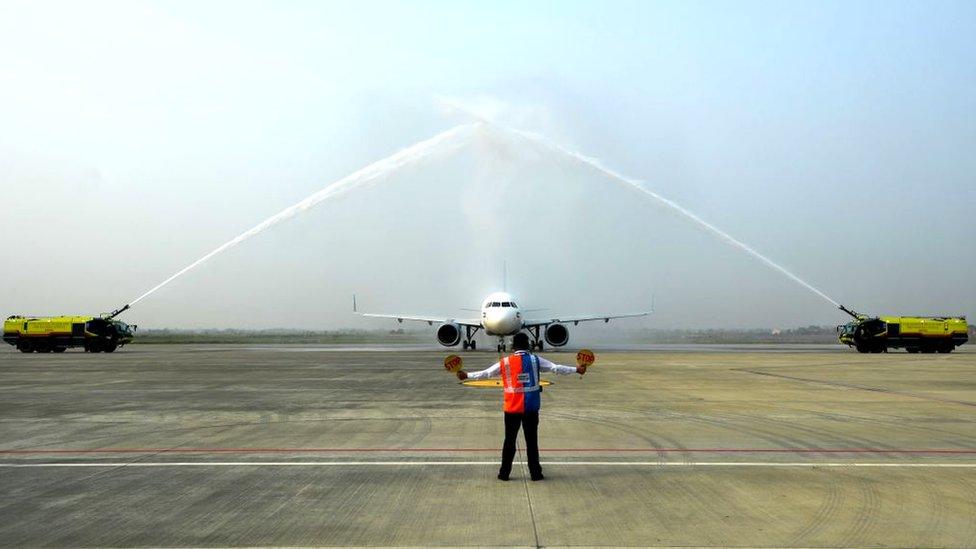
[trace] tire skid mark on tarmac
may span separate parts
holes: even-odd
[[[963,478],[962,482],[970,488],[967,493],[970,494],[969,504],[976,507],[976,477],[972,476],[967,476]],[[970,521],[970,527],[972,531],[967,547],[976,547],[976,521]]]
[[[949,439],[939,439],[940,441],[955,445],[959,444],[960,435],[954,432],[931,428],[911,423],[901,423],[886,420],[847,416],[851,419],[858,422],[869,422],[880,425],[889,426],[895,425],[901,427],[905,426],[929,434],[936,432],[949,436]],[[791,376],[741,368],[730,368],[730,371],[751,373],[761,375],[791,379]],[[825,368],[843,366],[848,366],[849,362],[827,362],[814,364],[804,365],[803,368]],[[813,414],[824,414],[815,410],[808,410],[801,408],[794,408]],[[853,437],[848,437],[849,440],[855,441],[860,440],[868,441],[871,439],[860,439]],[[910,395],[929,400],[933,400],[925,395],[914,395]],[[976,441],[976,437],[963,437],[969,441]],[[830,382],[814,380],[812,382],[831,384]],[[807,378],[795,377],[796,380],[806,380]],[[902,394],[895,391],[887,391],[896,394]],[[851,388],[864,388],[859,385]],[[957,404],[960,401],[949,401]],[[793,365],[783,365],[788,368]],[[931,358],[928,362],[935,362]],[[944,360],[946,357],[938,357]]]
[[[922,536],[917,543],[922,546],[925,542],[934,538],[936,534],[942,531],[942,525],[945,519],[946,513],[946,499],[940,491],[934,491],[931,486],[921,490],[924,494],[929,503],[926,515],[927,519],[922,530]]]
[[[655,455],[658,462],[673,461],[673,455],[668,459],[669,454],[677,453],[685,462],[694,462],[694,457],[680,441],[674,438],[659,434],[649,434],[642,428],[623,422],[604,419],[598,420],[564,414],[560,414],[563,418],[583,421],[599,425],[606,425],[619,431],[632,435],[648,444],[655,449]],[[668,446],[662,446],[660,442],[664,442]]]
[[[417,418],[421,423],[421,428],[412,434],[409,439],[401,443],[404,448],[414,448],[429,436],[432,431],[432,423],[429,417],[424,417],[421,419]],[[406,424],[398,421],[396,429],[398,430]]]
[[[488,415],[478,415],[476,416],[456,416],[451,418],[439,416],[412,416],[378,417],[358,418],[354,417],[338,418],[277,419],[270,421],[251,421],[180,427],[173,427],[162,429],[151,429],[153,434],[180,432],[255,426],[264,426],[278,424],[327,422],[346,421],[422,421],[426,422],[428,433],[432,428],[432,420],[447,420],[484,419]],[[89,442],[141,433],[99,435],[77,439],[58,440],[62,447],[75,442]],[[88,422],[77,420],[70,420],[75,422],[88,423],[102,425],[140,425],[148,428],[156,424],[152,423],[131,421],[127,422]],[[43,445],[29,445],[3,448],[0,453],[5,451],[30,450]]]
[[[658,449],[655,456],[658,463],[665,463],[667,455],[660,446],[661,441],[668,443],[671,449],[676,449],[688,464],[693,464],[694,458],[678,440],[666,436],[649,434],[643,429],[624,422],[604,419],[592,419],[564,413],[551,414],[564,419],[570,419],[607,427],[633,436]],[[716,506],[724,500],[720,498],[709,498],[679,477],[670,475],[660,476],[660,482],[667,485],[665,491],[672,494],[677,494],[676,500],[683,507],[697,506],[701,512],[710,514],[717,520],[724,516],[722,511],[717,510]],[[645,502],[645,508],[656,509],[661,505],[655,494],[641,492],[634,495]],[[637,414],[646,413],[646,410],[638,410],[626,409],[614,405],[613,410]],[[679,534],[669,529],[667,535],[673,539]]]
[[[680,442],[675,439],[661,435],[650,435],[646,433],[642,429],[622,422],[605,419],[598,420],[580,416],[556,412],[549,415],[562,419],[568,419],[590,423],[597,425],[607,426],[624,433],[629,434],[650,445],[649,448],[656,448],[655,454],[659,462],[663,462],[666,458],[668,453],[663,451],[664,447],[660,444],[661,440],[668,444],[667,449],[677,449],[682,456],[689,462],[693,460],[692,456]]]
[[[806,439],[782,435],[784,429],[816,435],[827,433],[833,435],[830,431],[800,426],[781,420],[765,418],[759,415],[725,414],[728,422],[692,416],[688,416],[688,420],[747,434],[787,448],[795,447],[800,448],[809,447],[809,443]],[[843,481],[831,474],[827,486],[827,497],[810,522],[794,535],[789,545],[803,544],[810,537],[814,537],[836,522],[845,509],[849,495]],[[846,533],[842,545],[858,545],[874,526],[876,511],[879,500],[877,491],[874,487],[858,486],[860,493],[858,512],[853,518],[853,522]],[[873,440],[854,437],[835,437],[841,440],[865,443],[866,447],[883,448],[886,446],[876,444]],[[749,427],[742,423],[754,424],[759,423],[775,429]],[[709,501],[720,501],[721,497],[714,500],[704,500],[700,503],[705,504]],[[701,494],[691,496],[699,500]],[[708,512],[716,512],[713,508]]]
[[[858,490],[857,507],[850,524],[844,531],[838,544],[842,546],[853,546],[870,544],[871,533],[878,527],[877,516],[882,502],[877,488],[867,479],[860,478],[851,483]],[[844,506],[848,496],[842,483],[833,477],[828,484],[828,495],[810,522],[793,536],[789,545],[811,543],[810,538],[819,534]],[[732,368],[736,371],[801,382],[874,392],[967,406],[976,406],[976,403],[863,385],[772,373],[742,368]],[[829,434],[838,440],[855,442],[862,446],[875,448],[896,450],[892,446],[869,439],[847,435],[840,436],[828,430],[802,426],[755,416],[752,420],[767,423],[779,423],[780,427],[813,434]],[[927,491],[929,521],[924,529],[923,539],[934,532],[938,532],[945,515],[946,508],[944,499],[940,493]],[[866,418],[851,418],[859,422],[879,424],[889,427],[896,426],[892,422]],[[908,428],[930,433],[934,430],[913,424],[907,424]],[[957,437],[947,442],[958,443]],[[976,531],[972,538],[976,542]],[[850,477],[848,473],[841,477]]]
[[[872,545],[869,537],[872,529],[876,526],[879,507],[881,502],[879,493],[875,485],[875,481],[866,478],[853,472],[849,473],[845,472],[841,475],[849,478],[849,485],[856,487],[859,495],[856,505],[856,510],[853,516],[853,522],[842,534],[838,545],[849,546],[861,546]]]
[[[720,419],[711,419],[700,416],[689,414],[682,419],[693,423],[697,423],[715,427],[737,433],[751,436],[770,443],[775,447],[798,450],[806,448],[804,441],[788,437],[784,437],[776,432],[772,432],[762,429],[756,429],[738,425],[733,422]],[[640,413],[631,408],[618,408],[633,413]],[[690,455],[686,455],[689,461],[694,460]],[[746,417],[753,419],[751,415]]]
[[[771,377],[806,383],[859,390],[883,394],[893,395],[951,404],[961,405],[971,407],[976,407],[976,402],[964,401],[952,399],[948,399],[922,394],[877,387],[837,381],[825,380],[780,374],[744,368],[734,368],[730,370],[757,375]]]
[[[793,538],[788,545],[804,545],[807,538],[816,535],[835,522],[837,517],[843,510],[848,497],[842,481],[835,475],[824,472],[827,477],[827,496],[815,515]],[[683,418],[688,421],[707,425],[758,438],[779,447],[802,449],[809,447],[808,443],[801,439],[782,435],[782,429],[774,431],[741,425],[737,422],[744,418],[753,424],[759,417],[734,414],[726,414],[729,420],[713,419],[690,415]],[[714,515],[719,519],[724,515],[713,506],[723,501],[721,496],[705,500],[702,493],[691,493],[683,484],[675,485],[671,489],[679,488],[692,500],[702,504],[703,510]],[[640,415],[641,411],[633,408],[614,407],[618,410]],[[775,420],[766,420],[767,423],[775,423],[778,428],[783,427],[783,423]],[[633,428],[616,426],[619,430],[633,433]],[[614,425],[614,422],[591,420],[593,423]],[[688,460],[692,460],[690,454],[684,453]],[[659,461],[663,458],[658,452]],[[674,442],[676,447],[681,444]],[[648,440],[640,434],[634,433]]]
[[[659,463],[664,462],[669,455],[661,450],[663,441],[670,448],[680,450],[679,454],[686,461],[690,462],[694,459],[691,453],[683,451],[687,448],[677,439],[658,434],[649,434],[642,428],[624,422],[606,419],[594,419],[567,414],[553,414],[558,417],[591,423],[597,425],[610,428],[633,436],[654,448],[658,448],[655,455]],[[703,499],[702,494],[698,493],[684,482],[672,476],[668,475],[662,478],[672,492],[682,494],[682,498],[687,502],[693,502],[706,512],[721,518],[721,513],[717,512],[708,504],[714,504],[721,500],[711,500]],[[647,412],[646,411],[630,412],[640,414]],[[649,504],[654,508],[655,504],[653,501]]]
[[[970,489],[964,493],[968,496],[965,502],[972,508],[976,509],[976,475],[964,475],[959,481]],[[969,528],[971,529],[970,540],[966,545],[968,547],[976,547],[976,520],[971,519],[968,523]],[[943,511],[947,509],[946,504],[947,499],[938,494],[939,498],[939,502],[942,506]],[[945,512],[940,514],[944,516]]]
[[[191,440],[187,440],[170,448],[160,449],[151,453],[141,454],[123,462],[122,464],[114,467],[108,467],[103,469],[97,468],[90,474],[84,475],[80,478],[58,484],[31,494],[30,498],[42,501],[50,494],[57,492],[62,492],[67,487],[82,484],[125,468],[129,465],[145,461],[158,456],[166,452],[173,451],[191,442]],[[13,505],[19,504],[21,500],[12,500],[5,503],[0,503],[0,512]]]
[[[697,415],[690,414],[685,417],[688,421],[707,425],[737,433],[751,436],[770,443],[776,447],[792,449],[802,449],[809,446],[805,440],[784,435],[782,427],[783,423],[775,423],[777,429],[773,430],[756,428],[754,424],[762,419],[757,416],[747,416],[731,413],[723,413],[721,419],[712,419]],[[639,411],[632,408],[617,408],[635,413]],[[737,424],[736,419],[743,419],[747,420],[744,425]],[[785,424],[791,427],[792,424]]]
[[[800,441],[801,447],[817,447],[830,445],[810,445],[810,439],[811,435],[814,440],[827,437],[832,438],[842,443],[851,443],[848,447],[877,449],[879,454],[886,455],[892,453],[897,453],[898,447],[871,439],[848,435],[841,435],[829,429],[820,429],[783,420],[764,417],[759,415],[755,416],[735,414],[737,418],[756,422],[775,427],[775,432],[789,430],[807,434],[807,438],[796,439],[791,437],[790,440]]]
[[[870,439],[850,436],[839,436],[834,432],[827,429],[818,429],[807,426],[803,426],[783,420],[767,418],[760,415],[749,415],[730,413],[726,413],[724,419],[711,419],[704,417],[689,414],[681,418],[689,421],[719,427],[726,430],[749,435],[772,443],[776,446],[788,449],[804,450],[811,447],[808,438],[799,438],[783,435],[784,430],[800,431],[820,437],[825,434],[835,438],[840,441],[846,441],[856,443],[852,446],[859,448],[869,448],[882,450],[879,454],[886,454],[883,450],[888,449],[893,453],[899,453],[897,447]],[[639,414],[643,411],[634,408],[617,406],[617,410]],[[772,429],[761,429],[747,426],[754,423],[759,423],[775,427]]]
[[[760,429],[753,429],[743,426],[738,426],[722,419],[710,419],[696,414],[685,414],[682,419],[690,422],[702,424],[738,433],[752,436],[770,443],[775,447],[801,449],[805,447],[804,443],[800,440],[782,436],[781,434]],[[639,415],[646,414],[646,410],[642,410],[633,406],[618,406],[611,407],[617,410]],[[679,442],[674,441],[675,447],[684,448]],[[688,461],[692,461],[691,455],[686,455]],[[665,457],[659,454],[660,460]]]
[[[818,472],[826,477],[825,489],[826,495],[817,510],[804,526],[794,533],[786,545],[793,546],[811,546],[816,544],[809,542],[809,538],[816,536],[822,532],[826,526],[835,522],[835,518],[843,508],[847,498],[843,485],[838,476],[824,471]]]
[[[798,407],[791,407],[795,411],[799,411],[824,418],[835,417],[843,418],[843,420],[861,424],[871,424],[888,428],[909,429],[921,432],[929,435],[933,433],[944,435],[949,438],[936,437],[934,441],[946,444],[948,448],[959,445],[961,440],[966,442],[966,447],[972,447],[976,441],[976,436],[967,436],[941,429],[909,422],[911,418],[880,419],[849,415],[837,412],[825,412]],[[844,439],[869,441],[871,439],[860,439],[853,437],[848,437]]]
[[[799,439],[783,435],[781,431],[772,431],[738,423],[734,415],[723,414],[729,418],[724,417],[721,419],[712,419],[699,416],[691,416],[687,419],[692,422],[702,424],[753,437],[770,443],[773,447],[782,448],[793,450],[801,450],[807,447],[804,441]],[[750,424],[755,422],[749,421]]]

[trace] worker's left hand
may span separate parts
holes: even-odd
[[[585,374],[587,370],[587,366],[578,365],[576,369],[577,373],[581,375]]]
[[[467,373],[462,370],[459,370],[456,375],[460,381],[462,381],[466,380],[468,376]]]

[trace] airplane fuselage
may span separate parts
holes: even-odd
[[[503,292],[495,292],[486,297],[481,306],[481,321],[482,327],[489,336],[512,336],[523,329],[523,318],[518,306],[510,294]]]

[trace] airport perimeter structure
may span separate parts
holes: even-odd
[[[858,354],[836,346],[659,346],[643,350],[597,351],[599,366],[584,378],[562,376],[544,391],[540,438],[546,481],[528,482],[523,463],[507,484],[494,479],[503,432],[498,390],[462,387],[442,369],[443,351],[403,347],[134,345],[115,355],[23,355],[11,349],[0,350],[4,397],[0,402],[1,546],[493,545],[514,546],[626,545],[799,546],[913,546],[974,547],[976,540],[976,353],[964,348],[952,355]],[[489,365],[496,355],[472,352],[464,357],[469,370]],[[544,353],[554,361],[573,364],[573,354]]]

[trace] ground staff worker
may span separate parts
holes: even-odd
[[[502,454],[502,461],[498,476],[499,480],[508,481],[516,449],[516,440],[520,425],[523,429],[526,445],[527,457],[531,480],[538,481],[544,478],[539,460],[538,437],[539,410],[541,405],[541,388],[539,384],[539,375],[540,371],[568,374],[576,373],[585,374],[586,366],[571,367],[555,364],[539,356],[529,353],[529,339],[526,333],[517,333],[512,340],[515,353],[503,358],[487,369],[469,374],[460,369],[456,374],[460,380],[471,379],[476,380],[501,376],[504,388],[504,402],[505,436]]]

